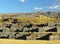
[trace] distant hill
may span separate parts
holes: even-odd
[[[42,15],[50,17],[60,18],[60,12],[33,12],[31,13],[10,13],[4,14],[0,14],[0,16],[7,15],[19,16],[26,16],[30,15],[33,16],[37,16]]]

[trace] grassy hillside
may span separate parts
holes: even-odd
[[[4,39],[0,39],[0,44],[60,44],[60,41],[59,40],[55,41],[48,41],[36,40],[25,40],[27,41],[21,40],[10,40]]]
[[[55,22],[60,21],[60,18],[56,19],[57,18],[52,18],[44,16],[40,16],[42,17],[23,17],[17,18],[18,20],[24,22],[29,21],[36,24],[47,23],[48,22],[49,23],[50,22],[57,23]]]

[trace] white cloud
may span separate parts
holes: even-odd
[[[18,0],[21,2],[25,2],[27,0]]]
[[[56,5],[51,6],[47,7],[47,8],[52,9],[58,9],[60,6]]]
[[[60,6],[55,5],[57,6],[54,6],[54,8],[58,8]]]
[[[38,10],[42,10],[44,8],[36,7],[33,9]]]

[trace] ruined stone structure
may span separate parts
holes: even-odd
[[[60,40],[60,22],[58,22],[58,21],[54,23],[55,22],[46,22],[42,24],[43,23],[37,24],[35,24],[28,20],[29,21],[23,22],[17,19],[18,18],[22,17],[22,18],[27,16],[23,15],[25,16],[21,15],[23,16],[19,15],[0,15],[0,20],[1,18],[0,23],[0,36],[1,40],[2,38],[6,39],[4,38],[9,39],[13,39],[26,40]],[[47,16],[47,13],[43,14],[45,13],[39,13],[38,14],[38,16],[35,16],[35,14],[37,14],[37,13],[34,13],[34,14],[32,13],[33,18],[34,17],[39,17],[40,15],[41,14],[45,15],[46,14]],[[31,15],[27,15],[28,17],[31,16]],[[53,14],[55,13],[50,13]],[[48,14],[50,14],[49,12]],[[41,16],[40,18],[42,18]],[[51,17],[51,16],[50,15],[50,17]],[[56,17],[56,16],[55,15],[55,17]],[[44,18],[44,17],[43,16],[43,18]],[[45,16],[45,18],[46,18],[46,17]]]

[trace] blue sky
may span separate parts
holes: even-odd
[[[44,12],[47,11],[53,11],[54,13],[54,11],[58,12],[56,11],[60,12],[60,0],[0,0],[0,13],[8,13],[21,12],[31,12],[44,11]]]

